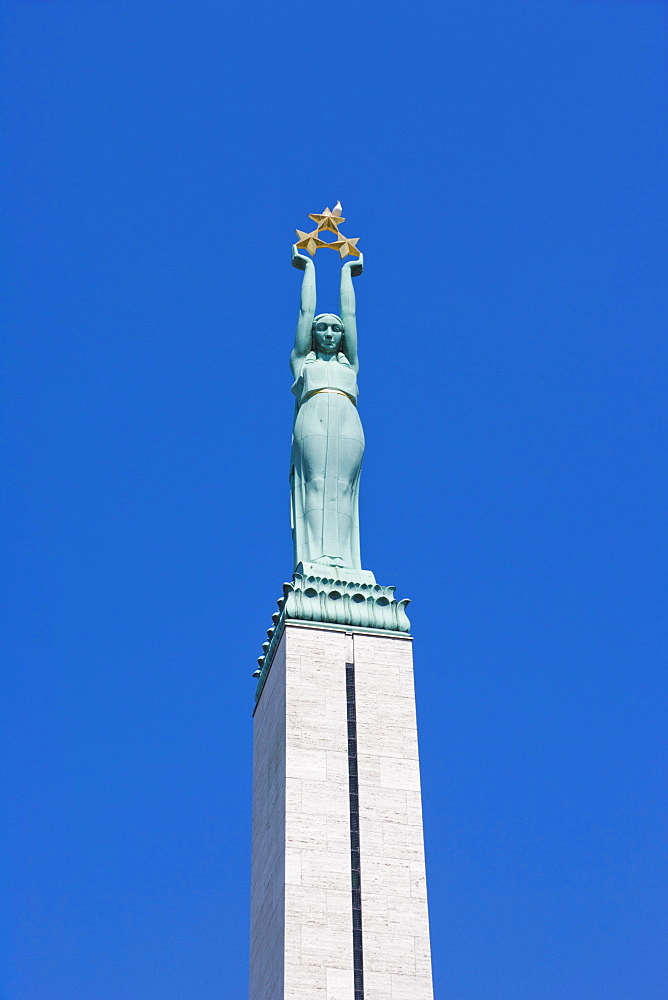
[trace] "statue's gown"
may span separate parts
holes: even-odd
[[[356,374],[344,354],[340,353],[330,361],[319,360],[312,351],[304,360],[300,373],[292,388],[296,398],[290,473],[292,526],[296,566],[301,562],[313,562],[336,567],[361,568],[358,511],[359,481],[365,441],[356,403],[358,392]]]

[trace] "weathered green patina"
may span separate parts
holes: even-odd
[[[357,408],[358,378],[356,303],[352,279],[363,272],[363,257],[342,266],[340,291],[341,315],[316,314],[316,283],[314,262],[293,247],[292,264],[303,271],[300,309],[294,346],[290,360],[294,381],[292,390],[296,397],[290,472],[291,506],[295,567],[292,582],[286,583],[258,663],[256,700],[261,695],[285,621],[309,621],[354,628],[409,633],[410,624],[405,611],[408,600],[396,601],[393,587],[379,587],[372,572],[361,568],[358,506],[360,476],[365,440]]]

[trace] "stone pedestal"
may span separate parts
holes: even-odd
[[[252,868],[250,1000],[433,1000],[432,990],[411,641],[406,632],[365,629],[284,619],[271,656],[265,660],[254,720],[254,782]]]

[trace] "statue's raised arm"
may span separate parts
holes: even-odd
[[[312,331],[316,305],[316,280],[314,263],[310,258],[298,252],[297,248],[293,245],[292,252],[292,265],[304,272],[302,283],[300,306],[294,345],[291,355],[290,362],[294,379],[298,378],[305,358],[312,348]]]
[[[359,370],[357,340],[356,305],[356,300],[352,277],[360,275],[363,270],[363,255],[361,254],[356,261],[349,261],[344,264],[341,271],[340,292],[340,304],[341,318],[343,322],[345,342],[345,354],[351,366],[357,374]]]

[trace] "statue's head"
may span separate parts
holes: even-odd
[[[313,319],[312,336],[313,351],[325,354],[336,354],[343,350],[344,328],[343,322],[340,317],[334,314],[323,313]]]

